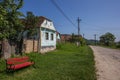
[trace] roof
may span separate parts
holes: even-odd
[[[56,29],[54,27],[52,20],[49,19],[43,16],[41,16],[40,15],[39,20],[37,24],[37,27],[41,27],[45,28],[56,31]],[[42,24],[45,23],[45,21],[49,21],[47,22],[52,23],[52,27],[51,25],[46,25]],[[22,18],[21,20],[24,25],[26,22],[26,20]],[[30,28],[31,26],[30,25],[27,27],[25,28]]]
[[[72,36],[69,34],[61,34],[61,36]]]
[[[39,20],[38,26],[39,26],[45,21],[43,20],[47,20],[51,22],[53,21],[45,17],[41,16],[40,15]]]
[[[60,34],[57,30],[56,32],[57,36],[59,34],[60,36]]]
[[[51,22],[53,21],[43,16],[40,16],[39,18],[40,20],[44,19],[42,20],[47,20]]]
[[[56,30],[53,24],[52,20],[49,19],[42,16],[39,17],[39,22],[38,26],[41,27],[52,30],[56,31]],[[47,24],[46,25],[46,23],[47,23]]]

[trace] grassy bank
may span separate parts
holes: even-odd
[[[26,54],[32,58],[30,59],[34,59],[36,68],[30,67],[25,68],[15,72],[14,74],[10,73],[11,74],[6,74],[4,70],[6,68],[4,68],[5,66],[4,61],[1,61],[0,68],[0,80],[96,80],[95,70],[94,63],[94,58],[92,50],[87,46],[77,47],[76,45],[72,44],[60,44],[62,45],[57,45],[58,49],[54,51],[43,55],[36,53]]]

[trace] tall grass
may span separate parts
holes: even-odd
[[[92,50],[87,46],[78,47],[74,44],[66,43],[68,44],[61,44],[57,45],[57,49],[55,51],[49,52],[43,55],[36,53],[25,54],[35,61],[35,67],[37,68],[31,67],[33,66],[22,69],[18,70],[19,71],[14,72],[14,74],[7,74],[3,71],[4,72],[0,72],[0,80],[96,80],[96,77],[94,64],[94,58]],[[1,60],[2,66],[0,63],[0,70],[4,70],[5,68],[4,69],[5,63],[4,65],[4,60]]]

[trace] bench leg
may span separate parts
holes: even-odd
[[[8,69],[7,70],[6,68],[6,73],[11,73],[12,72],[13,74],[14,70]]]
[[[37,67],[33,64],[32,67],[35,68]]]

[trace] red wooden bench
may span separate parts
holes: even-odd
[[[26,67],[34,64],[34,62],[32,60],[31,62],[28,56],[23,56],[25,57],[12,58],[7,59],[6,62],[6,70],[8,71],[12,71]]]

